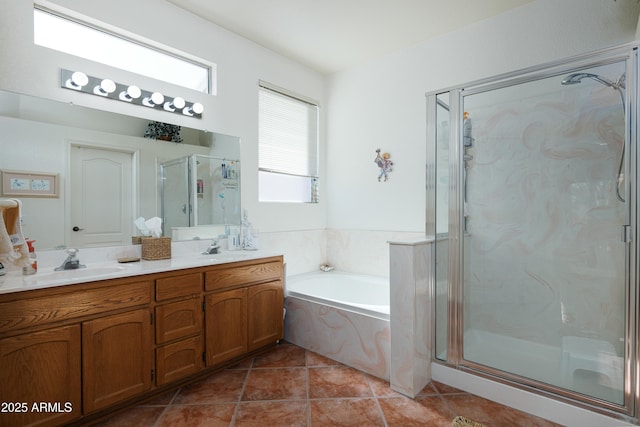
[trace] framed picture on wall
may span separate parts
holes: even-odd
[[[37,172],[17,171],[12,171],[2,170],[2,195],[7,196],[36,197],[59,197],[59,174]]]

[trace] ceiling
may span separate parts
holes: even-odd
[[[323,73],[333,73],[472,24],[520,6],[534,0],[293,0],[166,0],[171,3],[252,41]]]

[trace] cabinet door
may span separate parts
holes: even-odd
[[[248,325],[249,351],[271,344],[272,344],[283,338],[283,313],[284,303],[283,288],[281,280],[253,286],[248,289]]]
[[[59,425],[70,421],[81,416],[80,343],[80,325],[72,325],[42,331],[29,333],[0,340],[0,401],[3,406],[0,415],[0,426],[18,426],[37,425],[42,426]]]
[[[104,408],[150,389],[151,385],[152,348],[151,341],[150,313],[147,308],[109,316],[82,323],[83,399],[84,412],[87,413]]]
[[[241,355],[247,352],[247,288],[241,288],[212,294],[206,296],[205,324],[206,336],[206,354],[207,366],[212,366]]]

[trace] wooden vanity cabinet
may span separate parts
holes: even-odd
[[[283,334],[283,267],[282,256],[167,272],[4,294],[0,294],[0,401],[10,413],[0,411],[0,426],[53,426],[92,422],[109,413],[111,408],[138,402],[156,389],[160,391],[196,379],[199,372],[212,371],[221,367],[223,363],[276,343]]]
[[[203,349],[202,326],[203,322],[202,291],[202,273],[192,273],[163,278],[156,280],[156,298],[158,302],[155,308],[156,374],[156,384],[160,386],[189,376],[203,369]]]
[[[149,350],[151,343],[150,316],[148,306],[151,301],[151,280],[114,279],[110,281],[96,282],[0,295],[0,401],[8,412],[0,412],[0,425],[5,426],[57,426],[78,420],[84,415],[123,400],[149,389],[151,369]]]
[[[246,353],[277,342],[283,337],[283,316],[284,302],[283,279],[283,265],[281,260],[235,266],[221,266],[205,273],[205,291],[212,291],[205,296],[206,345],[206,358],[207,366],[212,366],[232,359]]]

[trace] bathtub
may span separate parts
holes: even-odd
[[[354,311],[384,319],[389,319],[390,307],[389,281],[387,278],[331,271],[296,275],[287,279],[286,288],[287,295],[323,304],[331,305],[335,307]]]
[[[389,380],[390,360],[389,283],[388,278],[332,271],[287,276],[285,286],[285,339],[289,342],[380,378]]]

